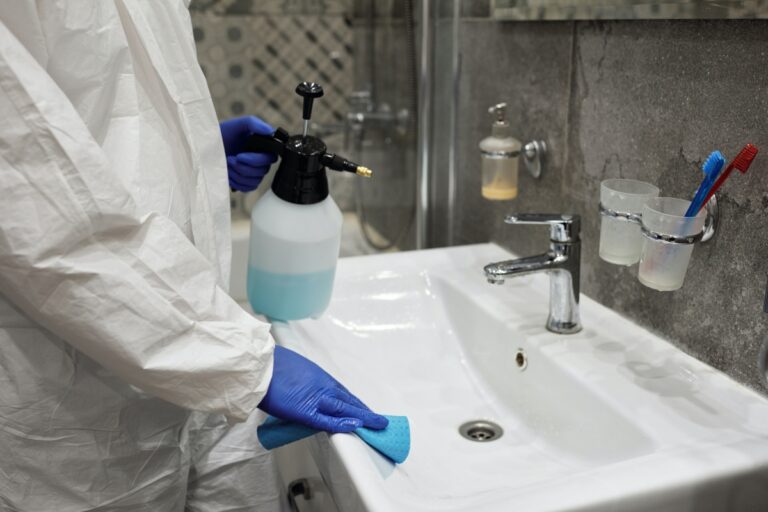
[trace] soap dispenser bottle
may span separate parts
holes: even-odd
[[[518,194],[518,168],[521,145],[520,141],[511,136],[509,124],[506,118],[506,103],[500,103],[489,108],[488,112],[493,115],[495,119],[493,123],[490,136],[483,139],[479,144],[481,154],[482,192],[483,197],[492,200],[507,200],[516,198]]]
[[[248,142],[249,150],[256,152],[275,152],[281,157],[271,188],[257,201],[252,210],[247,292],[253,310],[272,319],[285,321],[320,316],[330,303],[341,237],[342,213],[329,195],[326,168],[338,171],[352,172],[365,177],[371,177],[371,171],[334,154],[327,153],[325,143],[320,139],[307,134],[314,99],[323,96],[323,89],[317,83],[301,82],[295,90],[303,99],[304,133],[291,136],[279,127],[272,136],[252,135]]]

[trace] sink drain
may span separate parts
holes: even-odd
[[[466,439],[477,442],[487,442],[495,440],[499,438],[503,435],[503,429],[497,424],[484,420],[480,420],[476,421],[471,421],[463,424],[459,429],[460,434]]]

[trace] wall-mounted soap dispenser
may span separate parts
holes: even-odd
[[[295,91],[304,98],[303,109],[304,133],[291,136],[281,127],[271,136],[253,135],[249,142],[249,149],[256,152],[273,152],[282,157],[271,187],[252,208],[248,280],[248,297],[253,310],[270,318],[284,321],[319,316],[328,306],[331,296],[341,237],[342,213],[330,195],[325,169],[350,172],[366,177],[371,177],[371,171],[334,154],[326,153],[327,147],[321,139],[307,134],[314,99],[323,96],[323,89],[316,83],[301,82]]]
[[[514,199],[518,194],[518,177],[519,157],[521,149],[520,141],[511,136],[509,124],[506,118],[506,103],[499,103],[489,108],[488,112],[495,117],[491,131],[491,135],[483,139],[479,144],[482,162],[482,197],[493,200],[507,200]]]
[[[492,200],[508,200],[516,198],[518,194],[518,183],[519,161],[521,155],[527,172],[535,179],[540,179],[545,157],[548,151],[547,144],[542,140],[534,140],[522,146],[519,140],[512,136],[506,114],[507,103],[499,103],[488,108],[488,112],[494,116],[494,121],[492,125],[491,135],[483,139],[478,145],[481,153],[482,191],[483,197]]]

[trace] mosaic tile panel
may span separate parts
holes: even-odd
[[[199,61],[207,78],[218,116],[222,119],[247,114],[257,115],[274,125],[280,125],[291,131],[298,131],[301,126],[301,99],[294,91],[297,83],[304,80],[315,81],[322,84],[326,95],[318,101],[313,112],[313,121],[323,124],[338,124],[343,120],[347,110],[347,96],[352,89],[353,63],[352,31],[347,19],[341,15],[296,15],[272,14],[268,12],[235,16],[221,15],[213,8],[209,10],[193,10],[192,17]]]
[[[345,14],[350,12],[352,0],[193,0],[190,5],[190,11],[212,12],[218,14],[230,15],[257,14]]]
[[[382,133],[375,125],[366,129],[366,143],[359,147],[353,143],[344,146],[344,121],[349,110],[348,97],[355,90],[371,89],[380,108],[397,112],[404,108],[412,109],[411,95],[415,93],[406,77],[408,62],[403,16],[404,0],[313,0],[193,0],[190,7],[199,60],[207,79],[219,118],[223,119],[246,114],[258,115],[273,124],[297,133],[301,128],[301,99],[293,92],[298,81],[313,80],[322,84],[326,93],[313,110],[313,122],[320,124],[313,131],[324,139],[329,149],[375,168],[376,179],[361,183],[357,177],[333,172],[329,179],[331,194],[342,210],[355,211],[360,193],[371,226],[387,238],[396,236],[412,214],[414,191],[415,159],[413,126],[407,135]],[[364,20],[353,23],[353,2],[356,10],[373,9]],[[246,196],[245,203],[247,209],[259,195],[257,191]],[[411,247],[413,238],[412,232],[402,240],[401,248]],[[370,62],[372,43],[375,62]]]

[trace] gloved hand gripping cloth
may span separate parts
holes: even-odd
[[[395,462],[402,462],[407,457],[410,443],[410,431],[407,418],[400,416],[383,416],[376,414],[330,375],[317,365],[299,354],[284,347],[276,346],[274,354],[273,377],[266,395],[258,407],[272,415],[257,430],[259,440],[265,448],[270,449],[307,437],[319,431],[338,433],[354,432],[367,443]]]
[[[316,364],[293,351],[284,347],[276,346],[274,354],[273,376],[266,395],[259,405],[260,409],[272,415],[288,420],[294,421],[312,428],[332,432],[351,432],[363,426],[377,430],[387,427],[387,420],[382,416],[374,413],[362,402],[331,376]]]
[[[403,416],[394,416],[384,415],[389,421],[388,426],[381,430],[374,430],[363,427],[357,429],[353,432],[370,446],[389,459],[396,463],[401,463],[405,461],[410,451],[410,429],[407,417]],[[310,436],[320,431],[292,422],[269,416],[257,429],[259,441],[266,449],[273,449]]]

